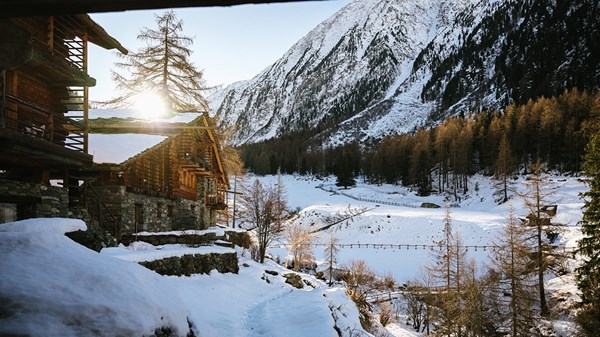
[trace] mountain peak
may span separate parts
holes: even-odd
[[[373,138],[396,132],[407,132],[420,125],[433,122],[446,115],[471,109],[477,106],[499,107],[514,97],[514,83],[500,57],[514,58],[521,47],[535,42],[522,37],[529,30],[551,27],[554,22],[532,12],[545,10],[536,0],[520,1],[500,0],[357,0],[351,2],[312,30],[295,44],[275,63],[250,80],[232,84],[211,97],[211,106],[224,125],[234,125],[237,131],[233,140],[234,144],[255,142],[295,131],[309,129],[330,144]],[[558,4],[553,12],[561,20],[576,12]],[[590,5],[588,16],[599,9]],[[591,28],[598,31],[595,23]],[[582,15],[580,8],[576,15]]]

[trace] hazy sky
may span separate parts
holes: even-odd
[[[196,38],[192,47],[194,51],[191,60],[198,68],[204,71],[205,79],[209,86],[225,85],[241,80],[250,79],[278,59],[297,41],[317,25],[348,3],[351,0],[330,0],[277,4],[255,5],[245,5],[230,7],[175,9],[177,16],[183,20],[183,34]],[[161,10],[150,11],[133,11],[102,14],[91,14],[92,18],[129,50],[136,51],[143,43],[136,39],[141,27],[156,28],[154,13],[161,14]],[[97,85],[90,89],[90,97],[92,101],[106,100],[113,97],[113,84],[109,70],[118,59],[113,51],[108,51],[90,43],[89,52],[89,72],[97,81]]]

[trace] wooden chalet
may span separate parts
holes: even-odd
[[[61,16],[17,17],[0,19],[0,222],[32,217],[55,216],[68,216],[69,189],[51,186],[50,180],[62,180],[66,187],[68,181],[78,186],[77,180],[73,177],[79,170],[92,166],[92,156],[87,153],[87,130],[88,87],[95,85],[95,80],[87,74],[87,49],[90,42],[107,49],[116,49],[123,53],[127,53],[126,49],[85,13]]]
[[[186,125],[179,133],[119,164],[98,164],[97,169],[99,178],[93,185],[92,191],[100,201],[96,210],[99,214],[95,218],[104,219],[102,227],[111,232],[119,239],[124,235],[131,235],[143,231],[151,232],[190,229],[205,229],[215,224],[218,212],[226,208],[226,192],[228,188],[228,179],[221,158],[220,144],[213,130],[214,126],[204,114]]]

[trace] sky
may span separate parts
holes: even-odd
[[[329,17],[351,0],[329,0],[288,3],[253,5],[244,5],[229,7],[175,9],[175,13],[183,22],[183,34],[195,38],[192,48],[194,53],[189,60],[198,68],[203,71],[207,85],[211,87],[225,86],[237,81],[250,79],[280,58],[291,46],[321,22]],[[145,10],[112,13],[90,14],[93,19],[130,51],[136,51],[146,43],[137,40],[137,35],[143,27],[156,28],[155,15],[165,10]],[[120,60],[114,50],[110,51],[90,44],[88,73],[97,80],[97,86],[90,88],[90,101],[108,100],[116,95],[110,73],[110,69],[115,69],[114,63]]]

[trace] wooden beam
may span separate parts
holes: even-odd
[[[131,10],[174,8],[195,7],[227,7],[235,5],[248,4],[257,4],[276,3],[297,2],[300,0],[2,0],[0,3],[0,17],[22,17],[41,16],[64,15],[104,12],[117,12]],[[304,1],[327,1],[325,0],[301,0]]]
[[[204,126],[199,126],[189,125],[185,123],[151,122],[134,120],[120,119],[120,123],[112,122],[112,117],[109,123],[105,122],[106,119],[90,119],[89,121],[90,133],[111,134],[118,134],[135,133],[146,134],[171,135],[179,133],[185,130],[199,130],[208,129]]]
[[[207,132],[211,141],[214,154],[216,158],[219,170],[219,173],[221,173],[221,177],[222,183],[226,186],[228,186],[228,182],[226,177],[225,176],[225,172],[221,159],[221,152],[219,148],[216,140],[212,132],[212,130],[209,126],[206,116],[203,116],[203,122],[207,129]]]

